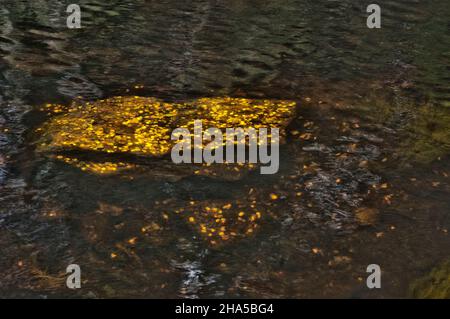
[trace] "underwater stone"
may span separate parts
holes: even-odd
[[[415,281],[410,287],[411,293],[414,298],[427,299],[450,299],[450,260],[448,260],[443,263],[437,267],[433,269],[430,273],[422,278]]]
[[[89,172],[104,174],[135,168],[136,161],[123,160],[124,156],[144,158],[161,158],[169,153],[175,142],[171,141],[171,132],[178,127],[192,129],[195,120],[201,120],[207,127],[216,127],[220,129],[241,127],[248,128],[278,127],[283,140],[284,129],[294,117],[296,102],[281,100],[259,100],[227,97],[213,98],[202,98],[182,103],[168,103],[152,97],[126,96],[118,96],[107,99],[84,103],[75,102],[68,106],[47,103],[42,110],[56,115],[36,130],[41,134],[36,146],[38,152]],[[87,153],[98,159],[94,161],[85,159]],[[232,171],[239,171],[239,165],[233,165]],[[209,167],[206,174],[214,174],[213,169]],[[109,160],[98,160],[99,156],[107,157]]]

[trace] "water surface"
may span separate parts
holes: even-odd
[[[366,2],[289,0],[279,1],[206,1],[80,0],[83,29],[70,31],[65,25],[67,1],[31,1],[3,0],[0,6],[0,242],[0,297],[122,297],[169,298],[274,297],[302,298],[321,297],[408,297],[410,284],[449,257],[450,199],[449,173],[450,127],[450,57],[449,6],[443,1],[381,1],[382,29],[373,30],[366,28]],[[82,103],[110,97],[137,95],[177,103],[204,98],[226,97],[296,101],[296,113],[286,130],[286,141],[282,148],[280,173],[264,177],[256,171],[246,173],[198,174],[178,170],[162,159],[147,166],[145,170],[108,174],[85,171],[36,150],[42,134],[38,129],[53,116],[39,110],[48,103],[67,105],[74,100]],[[65,267],[74,262],[82,267],[83,289],[73,291],[65,287]],[[365,284],[367,264],[378,263],[383,269],[382,290],[368,290]],[[212,222],[230,216],[225,223],[237,236],[208,236]],[[205,235],[198,223],[209,225]]]

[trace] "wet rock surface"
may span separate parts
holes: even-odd
[[[176,165],[170,166],[170,152],[177,142],[172,138],[172,132],[179,128],[189,130],[189,136],[180,133],[183,139],[191,139],[189,146],[184,152],[191,151],[198,148],[202,151],[212,138],[207,133],[208,129],[219,129],[223,137],[217,144],[225,149],[227,136],[225,132],[227,128],[253,129],[257,135],[261,128],[266,129],[270,140],[272,127],[281,130],[279,145],[284,142],[285,128],[295,115],[296,103],[292,101],[272,100],[257,100],[225,97],[219,98],[205,98],[183,103],[167,103],[158,99],[135,96],[131,97],[124,96],[80,104],[74,103],[69,106],[48,104],[41,110],[53,113],[60,114],[35,130],[42,136],[37,141],[37,151],[92,173],[107,174],[125,170],[138,169],[145,172],[145,166],[154,166],[158,176],[157,168],[169,165],[173,172],[181,171]],[[221,175],[224,179],[227,174],[238,177],[242,168],[250,169],[257,163],[249,163],[247,155],[247,163],[228,163],[207,168],[195,168],[187,162],[184,168],[192,174],[205,175]],[[200,145],[194,145],[195,121],[200,121]],[[228,173],[220,173],[213,171],[224,167]],[[258,140],[259,144],[271,142]],[[258,138],[249,134],[248,139]],[[89,157],[94,158],[95,162],[89,162]],[[102,162],[101,158],[107,158],[108,162]],[[166,161],[159,161],[163,156]],[[211,139],[205,142],[205,138]]]

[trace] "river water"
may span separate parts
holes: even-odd
[[[256,3],[238,0],[222,1],[81,0],[82,29],[66,28],[66,6],[73,1],[2,0],[0,6],[0,297],[81,297],[208,298],[235,297],[314,298],[409,297],[411,284],[449,257],[450,201],[450,77],[450,8],[445,1],[390,0],[378,2],[382,9],[382,29],[367,29],[366,1],[261,0]],[[142,171],[129,170],[115,175],[82,170],[37,151],[43,124],[53,117],[40,109],[49,103],[65,105],[127,95],[156,98],[172,103],[229,96],[248,99],[285,100],[296,101],[297,111],[286,129],[286,141],[281,148],[281,168],[276,175],[222,173],[217,175],[180,173],[161,159]],[[82,268],[82,289],[70,290],[65,286],[66,266],[75,262]],[[366,288],[366,266],[377,263],[382,268],[382,290]],[[224,226],[234,231],[234,236],[216,236],[220,231],[209,226],[224,217]],[[208,224],[206,234],[198,227],[200,222]],[[225,209],[224,216],[206,217]]]

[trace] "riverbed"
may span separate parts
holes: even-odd
[[[303,0],[263,1],[257,6],[246,1],[207,1],[81,0],[82,29],[66,28],[66,6],[73,1],[31,1],[3,0],[0,10],[0,296],[43,298],[225,298],[401,298],[415,296],[410,286],[450,258],[450,196],[450,57],[449,6],[443,1],[382,1],[382,29],[369,29],[366,25],[366,4],[348,0],[320,2]],[[229,98],[270,102],[291,101],[296,106],[286,125],[280,152],[280,169],[276,175],[262,175],[246,167],[179,167],[162,157],[143,161],[112,153],[106,160],[93,152],[74,162],[41,151],[40,145],[48,127],[73,102],[78,106],[116,97],[152,98],[170,105]],[[75,263],[82,269],[82,288],[73,290],[66,288],[66,266]],[[382,289],[367,289],[368,264],[379,264],[382,270]],[[59,112],[47,112],[46,105],[60,105]],[[109,167],[117,168],[112,174],[101,173]],[[86,171],[79,162],[90,163]],[[195,118],[195,110],[185,116]]]

